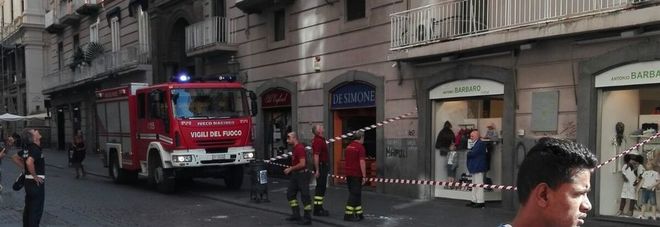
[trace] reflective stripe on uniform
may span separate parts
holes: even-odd
[[[312,205],[310,204],[306,205],[305,204],[304,210],[309,211],[307,210],[312,210]]]
[[[354,210],[355,208],[351,206],[346,206],[345,214],[350,214],[348,215],[353,214],[354,214]]]
[[[358,206],[356,207],[355,208],[355,213],[358,214],[362,214],[363,213],[362,206]]]
[[[298,205],[298,204],[297,200],[290,200],[289,203],[291,207],[297,207]]]
[[[313,204],[316,205],[323,205],[323,197],[321,196],[314,196],[314,200]]]

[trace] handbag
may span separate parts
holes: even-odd
[[[21,173],[16,179],[12,186],[12,188],[14,191],[18,191],[22,189],[24,186],[25,178],[25,174],[23,173]]]

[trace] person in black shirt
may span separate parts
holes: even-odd
[[[85,158],[86,154],[86,149],[85,144],[81,135],[76,135],[72,144],[73,154],[73,156],[72,163],[75,169],[76,173],[76,179],[79,179],[81,172],[83,177],[87,176],[86,175],[86,172],[82,163]]]
[[[24,144],[24,150],[21,154],[24,162],[25,180],[25,191],[26,195],[25,200],[25,207],[23,213],[23,226],[38,226],[43,213],[45,196],[45,163],[40,144],[41,135],[39,131],[35,129],[25,129],[23,132]]]

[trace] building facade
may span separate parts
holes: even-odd
[[[496,135],[489,138],[490,169],[486,175],[490,184],[515,185],[519,164],[535,140],[543,136],[566,138],[588,145],[601,160],[606,160],[650,135],[660,122],[659,80],[660,70],[660,0],[611,0],[589,1],[545,0],[462,0],[452,1],[430,0],[411,1],[341,0],[276,1],[256,0],[169,0],[77,1],[51,1],[45,16],[46,37],[44,91],[53,109],[52,140],[62,148],[75,132],[93,136],[95,125],[94,91],[128,82],[160,83],[183,73],[199,78],[238,71],[239,79],[257,93],[259,113],[255,120],[255,145],[259,158],[270,158],[287,151],[286,132],[296,130],[304,143],[311,143],[313,124],[325,125],[325,136],[330,138],[410,112],[412,116],[386,124],[366,133],[368,176],[396,179],[446,180],[450,179],[471,180],[465,166],[468,143],[463,144],[462,133],[476,128],[483,135]],[[643,223],[648,221],[617,217],[623,165],[620,161],[595,171],[591,196],[595,214],[600,218]],[[469,200],[471,194],[468,188],[421,185],[373,183],[368,190],[427,199],[442,198]],[[447,174],[447,158],[435,148],[436,138],[445,122],[452,123],[458,147],[458,169],[454,177]],[[343,151],[348,142],[343,140],[330,144],[332,172],[342,176]],[[515,208],[518,202],[514,191],[486,191],[486,201],[501,201],[506,208]],[[651,168],[659,168],[658,141],[652,141],[635,152],[643,156]],[[614,127],[620,121],[626,128],[618,133]]]
[[[388,15],[404,9],[405,5],[400,1],[393,2],[383,1],[243,1],[231,2],[227,16],[237,24],[237,41],[239,45],[236,57],[240,63],[241,72],[249,89],[257,92],[259,113],[255,121],[256,135],[255,142],[260,158],[270,158],[287,151],[286,131],[296,131],[304,143],[310,144],[313,137],[311,129],[315,123],[325,126],[325,136],[329,138],[381,122],[387,118],[416,110],[415,85],[412,76],[402,74],[401,67],[388,59],[390,23]],[[367,150],[367,172],[370,177],[380,177],[413,179],[424,177],[425,172],[421,167],[427,165],[417,144],[417,118],[413,117],[399,120],[366,132],[364,144]],[[421,186],[372,183],[369,190],[421,198]],[[343,151],[349,140],[329,144],[331,167],[336,174],[343,174]]]
[[[44,84],[40,78],[44,73],[43,65],[45,49],[43,40],[44,14],[45,6],[42,1],[25,1],[3,0],[0,4],[0,17],[2,22],[0,26],[0,54],[1,76],[0,113],[10,113],[23,116],[36,114],[45,112],[44,98],[41,92]],[[14,123],[2,122],[3,133],[14,132],[21,129],[26,125],[22,122]]]
[[[659,1],[508,1],[504,4],[491,1],[464,0],[460,1],[427,1],[420,5],[410,5],[407,9],[391,14],[391,41],[389,59],[405,66],[403,74],[414,78],[419,121],[417,141],[425,159],[430,162],[424,172],[433,179],[441,180],[448,176],[445,168],[446,158],[433,151],[436,136],[445,120],[461,127],[474,127],[485,133],[489,124],[495,125],[500,137],[492,149],[490,170],[487,174],[494,184],[515,185],[519,164],[535,139],[545,136],[551,136],[575,140],[588,146],[603,162],[650,136],[660,121],[660,103],[655,95],[658,91],[658,48]],[[592,198],[593,212],[599,218],[649,224],[648,220],[631,219],[617,216],[623,181],[622,173],[623,159],[594,171]],[[658,170],[657,139],[635,151],[644,157],[644,165]],[[515,192],[486,192],[486,200],[501,200],[505,207],[515,207],[517,203]],[[463,191],[432,186],[425,189],[432,197],[467,198]],[[626,126],[617,140],[615,125],[620,122]]]
[[[113,87],[132,82],[153,82],[150,60],[151,41],[150,24],[146,1],[110,0],[101,1],[93,0],[71,0],[61,1],[50,1],[45,19],[47,50],[44,56],[46,72],[43,77],[45,83],[43,94],[47,95],[52,108],[51,133],[51,141],[55,149],[66,149],[76,134],[82,134],[92,150],[96,144],[96,121],[95,90]]]

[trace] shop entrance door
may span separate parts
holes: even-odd
[[[332,137],[338,136],[350,132],[372,125],[376,123],[376,108],[360,108],[356,109],[345,109],[333,111],[333,130]],[[376,130],[370,130],[365,132],[364,146],[366,150],[366,165],[367,177],[375,177],[376,169],[376,148]],[[336,142],[332,144],[334,164],[333,165],[335,172],[339,175],[344,175],[344,153],[345,149],[352,140],[350,139],[345,139],[340,142]],[[375,187],[375,183],[371,183],[370,186]]]
[[[287,133],[291,131],[291,108],[280,108],[278,109],[269,109],[263,111],[264,115],[265,139],[264,137],[265,147],[265,158],[268,159],[282,154],[286,152],[288,145],[286,141],[287,137]]]

